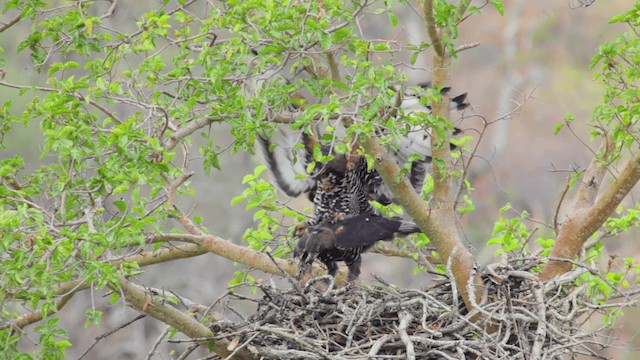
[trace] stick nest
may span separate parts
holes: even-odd
[[[486,284],[481,301],[472,313],[467,312],[455,286],[446,278],[423,290],[397,288],[379,279],[377,285],[336,287],[331,277],[325,276],[313,279],[301,288],[292,282],[292,288],[280,289],[271,284],[258,285],[265,296],[259,300],[256,313],[242,322],[213,324],[212,329],[218,338],[232,339],[230,349],[246,348],[261,359],[556,359],[572,359],[579,354],[594,358],[603,358],[595,353],[606,345],[597,342],[599,329],[584,330],[582,324],[596,313],[631,305],[631,302],[605,305],[599,305],[587,296],[588,286],[578,279],[591,271],[585,268],[579,268],[553,281],[542,283],[530,269],[534,265],[530,261],[528,266],[490,265],[481,273]]]

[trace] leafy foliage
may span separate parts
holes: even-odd
[[[392,41],[368,40],[359,31],[358,17],[365,11],[385,15],[392,26],[400,24],[391,1],[373,4],[357,1],[296,1],[230,0],[218,5],[200,1],[165,1],[124,23],[94,2],[51,3],[35,0],[6,0],[2,14],[19,15],[19,21],[30,29],[14,50],[26,53],[43,80],[39,86],[2,82],[3,90],[15,91],[27,105],[19,106],[7,100],[0,107],[0,148],[17,125],[28,126],[41,141],[40,164],[27,164],[19,154],[0,159],[0,310],[0,353],[15,359],[63,359],[71,344],[55,315],[73,294],[86,288],[108,292],[111,303],[123,301],[120,282],[142,272],[138,261],[154,251],[176,247],[153,238],[178,222],[183,228],[171,232],[207,231],[199,226],[204,215],[184,213],[175,198],[201,196],[188,186],[198,157],[206,174],[223,170],[219,156],[226,151],[252,153],[256,136],[272,134],[279,125],[309,131],[313,121],[331,127],[336,118],[349,124],[345,139],[329,134],[322,141],[333,144],[337,152],[348,152],[351,141],[377,135],[386,146],[419,124],[442,136],[453,128],[445,119],[424,115],[388,116],[397,95],[389,86],[407,81],[406,73],[392,65],[401,51],[411,52],[411,64],[433,44],[423,43],[399,50]],[[591,66],[600,67],[599,79],[606,87],[604,104],[594,110],[595,136],[607,136],[617,145],[613,157],[602,161],[609,164],[637,146],[637,123],[640,116],[638,81],[640,65],[638,31],[640,4],[611,21],[628,25],[630,31],[601,47]],[[286,241],[286,227],[305,218],[280,201],[273,186],[263,178],[264,166],[242,179],[246,189],[231,204],[245,202],[247,211],[253,211],[257,226],[246,231],[243,238],[249,249],[271,252],[275,257],[286,256],[292,247]],[[488,243],[499,245],[501,254],[522,250],[532,233],[525,224],[526,214],[512,218],[500,218]],[[455,57],[455,41],[469,1],[461,1],[462,7],[439,0],[434,1],[435,26],[443,31],[445,48]],[[617,287],[628,286],[640,267],[630,258],[621,268],[610,267],[604,276],[585,276],[584,282],[606,301]],[[638,225],[638,209],[630,208],[621,217],[609,219],[604,229],[613,235]],[[20,351],[21,329],[36,321],[37,349],[30,354]],[[415,260],[430,241],[422,234],[406,249]],[[85,309],[87,327],[102,323],[101,309]],[[471,197],[464,193],[457,211],[462,214],[476,210]],[[234,286],[255,280],[252,276],[239,270],[230,283]],[[455,175],[469,194],[474,188],[459,170]],[[219,144],[216,134],[229,131],[231,145]],[[554,239],[540,238],[535,241],[548,251]],[[394,205],[380,210],[388,214],[402,213],[402,209]],[[439,102],[439,91],[426,95],[425,102]],[[331,157],[318,152],[313,157],[320,164]],[[433,189],[433,179],[427,179],[425,201]],[[504,12],[501,0],[490,0],[499,13]],[[6,65],[5,49],[0,49],[0,66]],[[294,93],[305,94],[312,102],[293,98]],[[466,136],[457,143],[461,148],[472,139]],[[409,171],[408,164],[402,164],[401,175]],[[469,7],[470,14],[480,9]]]

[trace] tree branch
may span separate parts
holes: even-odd
[[[183,139],[188,136],[192,134],[196,131],[209,125],[215,122],[223,121],[223,117],[205,117],[190,122],[186,125],[182,127],[177,130],[165,141],[164,146],[166,150],[171,150]]]
[[[212,235],[174,234],[160,234],[150,236],[151,241],[179,241],[192,243],[187,245],[175,249],[182,249],[190,251],[191,253],[210,252],[254,269],[267,273],[280,276],[284,276],[283,271],[292,276],[296,276],[298,272],[298,262],[281,259],[273,259],[267,254],[250,249]],[[346,271],[342,270],[337,274],[336,283],[340,284],[344,284],[346,279]],[[315,277],[319,275],[323,272],[319,266],[314,266],[312,272]],[[146,261],[151,261],[156,257],[152,257]]]
[[[601,185],[604,176],[607,170],[606,166],[602,163],[601,159],[606,159],[612,153],[615,148],[615,143],[609,142],[607,138],[603,137],[598,153],[600,155],[594,157],[588,166],[583,176],[583,180],[579,188],[576,200],[574,205],[574,209],[586,208],[593,205]]]
[[[447,263],[451,263],[451,272],[454,276],[456,285],[460,291],[468,309],[471,310],[479,300],[480,291],[483,286],[482,280],[476,275],[471,278],[475,262],[474,258],[464,245],[456,225],[456,216],[453,194],[453,184],[451,176],[451,154],[449,146],[449,135],[446,131],[444,137],[439,136],[437,131],[431,131],[431,145],[433,157],[434,196],[432,209],[429,209],[411,187],[407,179],[399,183],[393,179],[398,177],[398,167],[392,160],[381,156],[383,149],[374,149],[378,144],[369,143],[371,150],[377,150],[376,163],[380,163],[380,168],[376,167],[401,203],[406,206],[407,211],[429,238]],[[450,36],[448,32],[438,32],[434,16],[433,0],[424,0],[422,3],[427,32],[434,49],[432,87],[437,88],[446,86],[449,80],[450,54],[447,53],[442,41],[443,36]],[[439,102],[431,104],[434,117],[449,120],[449,95],[442,94]],[[468,1],[462,1],[457,4],[456,19],[462,18],[468,6]],[[470,294],[467,289],[475,289],[477,294]],[[467,286],[471,281],[474,286]],[[384,178],[391,175],[390,179]]]
[[[426,24],[427,32],[431,41],[432,46],[436,54],[442,58],[445,54],[445,50],[443,45],[441,41],[440,35],[437,30],[434,15],[433,0],[423,0],[423,14]]]
[[[453,197],[452,166],[451,150],[448,145],[450,141],[448,131],[435,131],[432,129],[430,138],[431,142],[432,155],[434,159],[433,164],[434,193],[433,204],[434,208],[450,211],[454,211]],[[441,57],[434,53],[433,61],[434,69],[432,81],[434,88],[438,88],[446,86],[449,80],[449,69],[451,62],[449,56]],[[448,93],[440,94],[440,101],[431,104],[432,114],[435,118],[440,118],[449,121],[449,107],[450,99]]]
[[[46,314],[40,310],[25,314],[12,321],[5,322],[0,324],[0,329],[11,328],[17,330],[23,329],[24,327],[36,322],[40,321],[44,318],[49,316],[57,312],[64,307],[71,298],[81,289],[77,288],[75,291],[67,293],[58,300],[54,308],[47,308]]]
[[[43,87],[35,86],[23,86],[11,84],[0,80],[0,86],[3,86],[20,90],[37,90],[45,92],[54,92],[58,93],[62,95],[68,95],[77,99],[84,102],[87,102],[95,107],[106,115],[110,118],[115,122],[119,124],[124,122],[106,108],[94,100],[88,99],[82,94],[78,92],[64,92],[59,89]]]
[[[175,328],[191,338],[200,338],[209,337],[213,335],[211,330],[193,318],[173,307],[160,303],[152,303],[150,298],[147,294],[141,287],[122,278],[119,280],[120,288],[113,291],[118,291],[121,289],[129,306],[136,309],[141,312],[149,315]],[[228,348],[230,342],[225,339],[221,339],[214,342],[203,342],[202,345],[207,346],[214,352],[224,357],[230,356],[231,352]],[[231,358],[236,359],[255,359],[248,350],[240,350]]]
[[[456,229],[455,213],[453,210],[431,209],[423,202],[421,198],[415,191],[406,176],[401,176],[399,166],[375,137],[369,137],[362,144],[366,152],[373,157],[375,168],[380,174],[400,204],[432,242],[445,261],[455,252],[455,256],[451,261],[456,283],[469,310],[473,308],[472,303],[469,298],[470,294],[466,291],[475,260],[462,243]],[[472,279],[476,290],[483,286],[481,279],[477,276]]]
[[[282,276],[283,274],[279,267],[291,276],[297,276],[298,262],[276,259],[277,267],[267,254],[255,251],[211,235],[175,234],[149,235],[149,240],[153,242],[168,241],[175,241],[188,242],[188,245],[174,246],[153,251],[149,251],[112,260],[111,264],[117,266],[134,263],[141,267],[144,267],[161,263],[203,255],[209,252],[222,256],[249,267],[274,275]],[[60,296],[66,296],[89,288],[92,283],[81,280],[76,280],[63,283],[54,288],[54,294]],[[41,320],[42,316],[35,316],[28,314],[17,324],[21,327]],[[336,282],[344,285],[346,278],[346,270],[341,270],[338,274]],[[323,273],[321,266],[314,266],[312,272],[315,277]],[[35,319],[30,321],[27,319]]]
[[[18,14],[8,22],[1,25],[0,26],[0,33],[3,32],[12,26],[16,24],[20,21],[22,14]]]
[[[423,15],[426,25],[427,33],[431,42],[431,44],[434,49],[435,54],[440,57],[444,57],[450,55],[446,53],[446,49],[443,43],[443,38],[449,38],[452,34],[447,28],[440,30],[437,27],[434,14],[433,0],[425,0],[418,4],[423,9]],[[464,15],[470,5],[470,1],[466,0],[459,0],[456,6],[456,11],[453,19],[449,20],[456,24],[464,18]],[[456,51],[462,51],[476,46],[479,44],[476,43],[460,46]]]
[[[630,191],[640,179],[640,153],[628,161],[621,173],[602,193],[593,203],[598,186],[595,180],[604,169],[596,158],[592,161],[587,171],[574,208],[560,228],[555,244],[551,252],[550,257],[566,259],[573,259],[580,251],[586,242],[607,220]],[[564,273],[571,269],[572,264],[566,261],[551,260],[546,264],[541,274],[541,280],[548,280]],[[593,205],[586,207],[592,201]]]

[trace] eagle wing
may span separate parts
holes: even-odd
[[[309,193],[314,191],[316,186],[316,181],[310,176],[306,172],[308,158],[305,150],[293,148],[297,141],[295,134],[287,133],[283,129],[278,129],[270,139],[260,136],[258,141],[260,145],[261,151],[269,169],[277,185],[283,192],[292,197],[296,197],[303,193]]]
[[[361,247],[370,247],[378,241],[385,240],[390,240],[400,234],[405,235],[413,233],[420,232],[420,229],[413,223],[397,218],[390,218],[370,213],[365,213],[335,223],[331,225],[335,234],[335,247],[346,249]]]

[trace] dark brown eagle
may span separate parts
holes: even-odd
[[[305,227],[298,225],[297,232],[300,238],[293,253],[294,257],[299,257],[301,270],[308,270],[316,258],[327,266],[329,275],[335,276],[338,269],[337,261],[344,261],[349,269],[347,281],[354,281],[360,274],[361,254],[367,251],[377,242],[383,240],[391,240],[397,237],[422,232],[414,223],[397,218],[389,218],[371,213],[362,213],[355,216],[344,218],[339,217],[334,221],[325,224]]]

